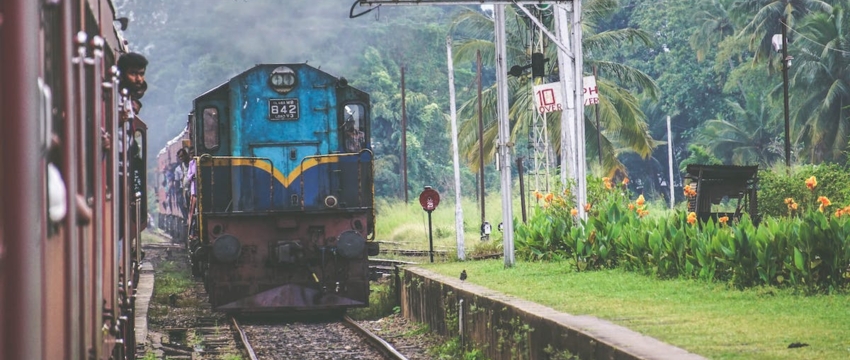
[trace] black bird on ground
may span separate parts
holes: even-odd
[[[461,281],[465,281],[467,278],[467,274],[465,270],[462,270],[461,274],[460,275],[460,279]]]
[[[799,348],[808,346],[810,345],[806,343],[794,342],[790,344],[789,344],[788,348]]]

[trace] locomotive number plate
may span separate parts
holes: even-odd
[[[269,120],[298,120],[300,112],[299,101],[298,99],[269,99]]]

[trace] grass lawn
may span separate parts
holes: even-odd
[[[728,289],[725,285],[683,280],[661,280],[620,270],[612,270],[576,273],[568,263],[541,263],[519,262],[512,269],[504,269],[503,259],[482,261],[427,264],[421,266],[449,276],[457,276],[464,268],[468,274],[468,281],[508,294],[539,303],[570,314],[596,316],[712,359],[850,359],[850,294],[806,296],[775,288],[761,288],[742,291]],[[790,343],[804,343],[810,346],[788,349]]]

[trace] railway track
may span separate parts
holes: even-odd
[[[345,315],[341,320],[322,322],[293,322],[289,321],[273,322],[259,322],[255,320],[245,320],[241,322],[232,316],[231,321],[246,353],[251,360],[271,359],[340,359],[344,360],[377,359],[408,360],[386,341],[375,335]]]

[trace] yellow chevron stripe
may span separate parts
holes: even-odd
[[[267,158],[244,157],[212,157],[206,158],[202,157],[199,163],[201,167],[220,166],[250,166],[261,170],[267,173],[273,172],[273,177],[287,188],[291,183],[307,170],[318,165],[339,162],[340,155],[323,155],[321,156],[312,156],[304,159],[301,164],[297,167],[289,174],[285,175],[276,168],[273,169],[271,162]]]

